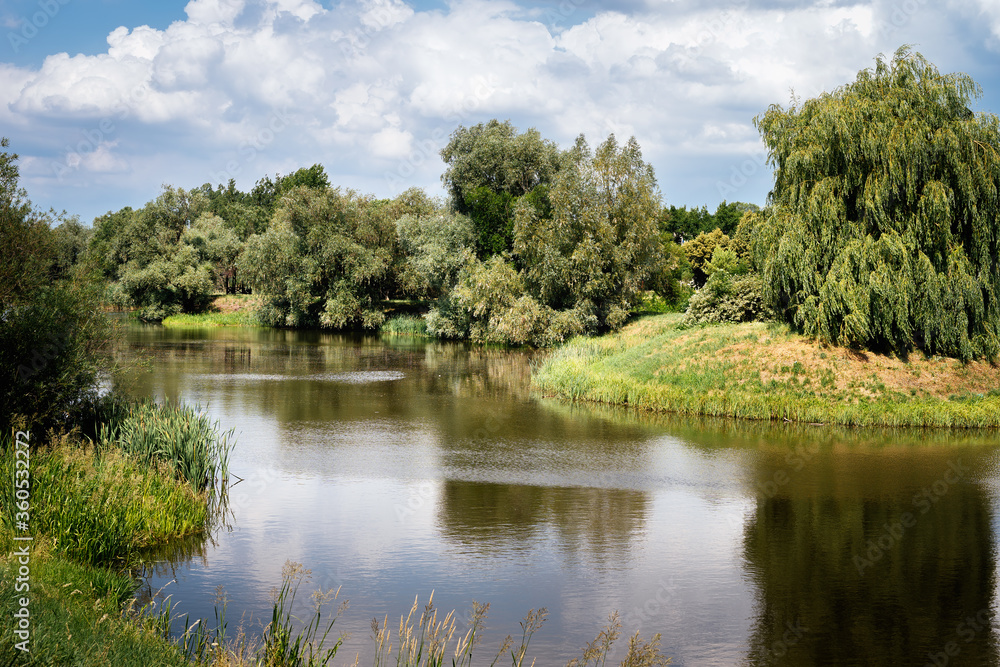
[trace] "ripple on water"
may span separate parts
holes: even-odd
[[[332,382],[348,384],[364,384],[399,380],[405,378],[405,373],[397,371],[386,371],[374,370],[372,371],[357,371],[313,374],[300,376],[296,375],[264,374],[255,373],[195,374],[195,378],[207,381],[237,383],[291,381],[309,381]]]

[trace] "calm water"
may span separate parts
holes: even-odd
[[[563,665],[593,639],[615,609],[622,615],[624,634],[661,632],[663,649],[679,665],[993,665],[998,661],[996,572],[998,460],[996,435],[918,431],[867,431],[655,417],[619,409],[577,406],[531,397],[527,389],[533,354],[436,343],[250,329],[190,330],[136,327],[129,334],[134,348],[151,356],[151,370],[137,380],[136,394],[200,403],[239,438],[230,469],[243,480],[232,488],[232,525],[207,539],[180,544],[149,576],[150,590],[172,595],[179,610],[210,618],[220,589],[227,594],[231,624],[247,613],[253,625],[270,615],[270,593],[289,558],[312,570],[311,588],[340,587],[350,606],[335,628],[349,633],[337,665],[371,654],[371,618],[398,620],[419,595],[421,607],[432,590],[439,610],[458,609],[461,629],[472,601],[490,602],[488,633],[479,655],[488,665],[504,635],[520,635],[519,620],[532,608],[547,607],[549,618],[528,649],[540,665]]]

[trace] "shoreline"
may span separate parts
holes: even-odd
[[[954,359],[913,354],[907,359],[822,345],[789,330],[787,326],[774,323],[728,324],[680,328],[681,316],[670,314],[639,318],[620,331],[597,338],[575,338],[551,354],[532,375],[533,389],[545,397],[634,407],[655,412],[822,425],[894,427],[967,428],[1000,428],[1000,366],[982,361],[964,364]]]

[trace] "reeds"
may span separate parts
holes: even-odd
[[[339,597],[339,590],[315,591],[312,596],[312,614],[302,629],[296,629],[301,620],[291,613],[300,585],[312,574],[298,563],[287,560],[282,570],[282,585],[273,591],[271,620],[263,629],[259,638],[249,634],[242,622],[234,637],[229,635],[226,616],[227,604],[224,591],[218,590],[214,628],[204,618],[192,622],[184,615],[184,628],[175,638],[172,627],[181,619],[176,614],[169,595],[158,606],[153,602],[139,609],[133,616],[137,624],[152,629],[160,636],[178,646],[183,654],[194,663],[222,667],[236,666],[271,667],[325,667],[336,655],[343,638],[339,636],[328,645],[334,624],[346,607],[346,601],[340,605],[329,621],[324,623],[324,608]]]
[[[232,431],[220,432],[217,422],[212,422],[196,407],[166,404],[160,405],[149,400],[129,405],[111,421],[101,426],[97,443],[102,451],[112,447],[119,449],[141,463],[153,464],[157,462],[164,462],[181,478],[187,481],[198,490],[213,489],[228,478],[228,458],[231,447]]]
[[[386,335],[424,337],[430,337],[427,330],[426,321],[422,316],[402,315],[398,315],[387,320],[380,328],[380,334]]]

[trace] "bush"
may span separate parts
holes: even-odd
[[[688,326],[705,323],[742,322],[766,319],[769,313],[763,302],[763,285],[760,275],[754,273],[735,277],[722,270],[713,273],[703,288],[696,292],[691,298],[682,324]]]

